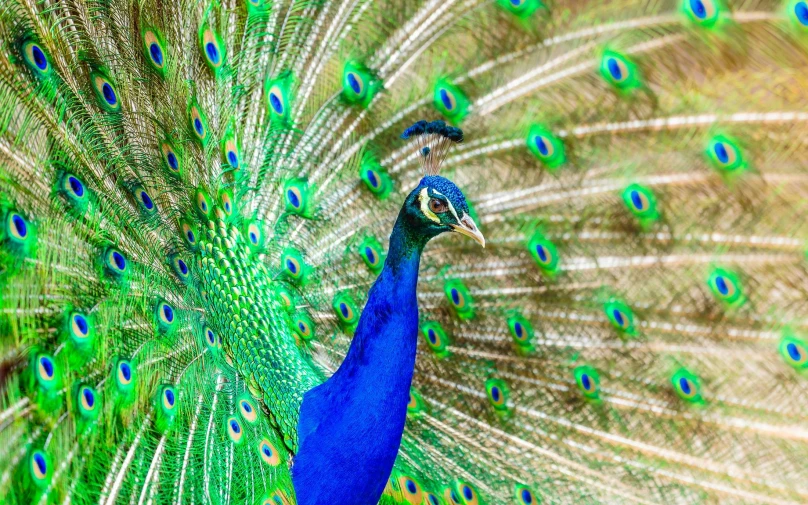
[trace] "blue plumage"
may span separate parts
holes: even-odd
[[[442,232],[451,231],[460,223],[452,208],[463,215],[467,214],[468,206],[462,193],[453,183],[439,176],[428,176],[406,198],[391,235],[389,251],[382,272],[372,287],[349,351],[339,370],[327,382],[305,393],[301,408],[298,429],[300,448],[294,461],[292,476],[299,505],[324,505],[336,502],[361,505],[377,503],[391,472],[399,447],[405,422],[414,367],[418,326],[418,312],[416,289],[421,252],[428,241]]]

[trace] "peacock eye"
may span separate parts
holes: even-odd
[[[432,198],[429,203],[429,208],[432,212],[437,213],[443,213],[447,211],[448,207],[446,203],[438,199]]]

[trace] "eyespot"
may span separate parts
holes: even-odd
[[[370,246],[365,246],[363,250],[364,258],[369,265],[374,266],[378,264],[379,260],[379,256],[377,252]]]
[[[338,316],[344,321],[351,321],[354,317],[354,313],[352,308],[349,304],[344,301],[340,301],[338,305]]]
[[[787,364],[797,369],[804,369],[808,368],[808,348],[804,342],[794,337],[788,336],[784,336],[781,341],[780,346],[780,353]]]
[[[276,297],[280,302],[284,309],[291,310],[294,306],[292,294],[289,291],[283,284],[279,283],[272,289]]]
[[[690,18],[700,25],[708,27],[714,25],[719,16],[720,10],[718,4],[713,0],[684,0],[684,7]]]
[[[119,111],[121,106],[117,90],[113,82],[106,76],[99,72],[91,72],[91,79],[98,103],[105,110],[112,112]]]
[[[343,96],[350,102],[357,102],[361,101],[366,97],[368,89],[366,79],[370,77],[364,73],[359,71],[355,66],[349,63],[343,71]]]
[[[160,396],[161,400],[162,409],[164,413],[173,416],[175,412],[177,405],[177,394],[175,388],[172,386],[163,386]]]
[[[240,162],[239,151],[238,147],[236,143],[233,139],[228,139],[225,143],[223,150],[225,159],[232,169],[238,169]]]
[[[56,385],[57,377],[57,368],[55,363],[53,357],[47,354],[38,354],[35,359],[35,371],[37,383],[44,389],[48,390],[52,388]]]
[[[398,482],[404,501],[414,505],[422,505],[423,493],[420,484],[413,478],[408,476],[401,476],[398,478]]]
[[[220,195],[220,205],[224,212],[226,216],[231,216],[233,212],[234,208],[232,193],[228,190],[223,190]]]
[[[228,435],[231,441],[236,444],[240,444],[242,440],[243,435],[243,431],[241,425],[236,417],[232,416],[226,420],[226,427]]]
[[[254,248],[260,247],[262,243],[263,239],[263,234],[261,229],[256,222],[252,222],[247,227],[246,234],[249,245]]]
[[[439,499],[435,494],[427,492],[426,494],[425,492],[425,504],[428,505],[441,505],[441,503]]]
[[[99,411],[98,406],[98,398],[96,392],[90,386],[81,386],[78,391],[78,397],[80,409],[80,413],[85,417],[95,417]]]
[[[604,307],[604,311],[611,324],[617,329],[623,332],[630,332],[633,328],[633,314],[630,308],[622,302],[616,301],[608,302]]]
[[[379,188],[381,183],[378,174],[373,170],[369,168],[366,172],[367,179],[369,183],[372,188]]]
[[[295,209],[300,209],[302,200],[300,189],[296,187],[292,187],[286,190],[287,205],[288,205]]]
[[[622,195],[624,202],[635,216],[642,219],[654,219],[657,217],[656,204],[653,194],[649,189],[637,184],[632,184],[625,189]]]
[[[554,244],[537,233],[530,241],[528,245],[529,251],[540,269],[544,272],[551,275],[555,273],[558,269],[559,258],[557,250]]]
[[[583,365],[585,366],[579,366],[574,369],[574,377],[579,388],[585,397],[592,399],[597,399],[599,396],[599,375],[595,369],[589,366]]]
[[[700,383],[698,377],[685,369],[680,369],[672,376],[671,381],[675,391],[680,398],[692,403],[698,403],[702,401],[700,390]]]
[[[447,487],[444,491],[444,498],[446,502],[452,505],[465,505],[461,501],[458,492],[452,487]]]
[[[508,409],[507,402],[509,391],[507,384],[503,381],[499,379],[488,379],[485,384],[488,399],[490,404],[498,411],[503,411]]]
[[[517,501],[520,505],[533,505],[536,503],[538,503],[533,493],[530,489],[525,486],[517,485],[515,489],[515,493]]]
[[[185,241],[192,249],[196,248],[197,244],[197,234],[195,229],[189,222],[182,220],[181,225],[182,235]]]
[[[114,247],[108,247],[104,256],[106,270],[113,275],[120,277],[126,273],[128,268],[128,261],[124,254]]]
[[[22,215],[14,211],[9,211],[6,216],[6,228],[10,241],[19,245],[25,245],[30,239],[31,235],[30,224]]]
[[[508,318],[508,326],[512,337],[515,343],[521,348],[528,348],[531,346],[533,338],[533,327],[529,320],[520,315],[514,315]]]
[[[210,348],[215,349],[217,346],[217,336],[209,327],[205,326],[202,333],[205,344]]]
[[[133,193],[135,198],[142,212],[150,214],[156,211],[156,206],[154,202],[151,197],[145,189],[141,187],[137,187]]]
[[[178,175],[180,171],[181,166],[178,154],[170,143],[165,142],[161,144],[161,148],[163,155],[163,160],[166,166],[171,173]]]
[[[165,55],[165,49],[160,35],[154,30],[146,30],[143,36],[145,54],[147,60],[155,70],[162,74],[164,71],[166,66]]]
[[[737,278],[735,274],[726,270],[718,268],[712,271],[708,280],[708,284],[715,297],[722,301],[730,304],[734,304],[742,300],[742,292]]]
[[[244,420],[251,424],[255,423],[257,420],[257,411],[255,407],[250,400],[244,398],[239,401],[239,411]]]
[[[59,178],[58,192],[65,197],[68,203],[72,205],[75,209],[82,210],[86,207],[89,199],[89,192],[81,179],[70,173],[65,173]]]
[[[165,331],[170,330],[176,321],[176,316],[174,308],[167,302],[163,301],[157,304],[156,312],[158,323],[160,330]]]
[[[460,498],[459,503],[463,505],[478,505],[479,501],[477,493],[475,489],[469,484],[465,482],[460,481],[456,483],[457,494],[454,498]]]
[[[270,109],[275,115],[280,116],[285,116],[286,107],[284,101],[284,97],[283,93],[281,89],[278,85],[274,85],[269,88],[268,98]]]
[[[73,342],[80,345],[85,343],[90,339],[92,327],[89,319],[83,314],[79,312],[72,312],[69,317],[70,327],[70,337]]]
[[[22,43],[22,49],[23,59],[27,67],[31,69],[38,77],[45,77],[49,75],[51,71],[50,60],[42,45],[32,40],[28,40]]]
[[[709,143],[707,149],[707,155],[714,167],[727,173],[744,167],[744,161],[739,148],[735,143],[726,137],[722,136],[715,136]]]
[[[625,56],[612,51],[606,51],[602,58],[600,68],[601,73],[605,80],[620,90],[626,90],[638,87],[640,83],[634,64]]]
[[[799,1],[794,4],[793,9],[793,16],[797,23],[803,27],[808,27],[808,4],[804,1]]]
[[[438,89],[438,96],[441,104],[446,110],[450,112],[454,110],[456,106],[456,99],[453,92],[446,88],[442,87]]]
[[[447,349],[450,344],[450,340],[439,323],[433,321],[429,321],[424,323],[421,329],[421,332],[428,346],[439,356],[443,357],[449,354]]]
[[[207,64],[214,72],[218,72],[224,63],[226,55],[223,42],[219,36],[212,29],[208,27],[201,33],[201,41],[203,56]]]
[[[301,267],[299,262],[295,257],[288,256],[283,259],[283,265],[287,274],[294,278],[300,277],[301,273]]]
[[[613,57],[607,58],[607,67],[610,74],[613,80],[617,82],[621,82],[628,78],[628,70],[624,62]]]
[[[312,328],[312,323],[305,316],[301,315],[295,319],[294,323],[296,332],[300,338],[307,341],[313,339],[314,336]]]
[[[465,300],[462,294],[457,288],[450,288],[450,298],[453,305],[457,308],[463,308],[465,304]]]
[[[190,271],[188,265],[185,260],[176,255],[172,255],[170,258],[170,262],[175,275],[180,278],[183,282],[188,280],[190,276]]]
[[[274,467],[279,465],[281,461],[280,455],[273,445],[269,440],[265,438],[259,442],[258,447],[259,454],[262,460],[267,464]]]
[[[41,450],[32,450],[28,459],[28,464],[33,482],[40,488],[44,488],[49,480],[51,475],[50,460],[47,454]]]
[[[115,370],[116,370],[116,381],[118,389],[122,391],[128,391],[133,384],[135,373],[133,365],[127,360],[120,359],[117,363]]]
[[[196,207],[198,212],[204,217],[208,217],[210,213],[211,207],[208,195],[205,191],[200,189],[196,191],[195,199]]]
[[[207,131],[207,121],[200,108],[195,102],[189,109],[189,119],[191,128],[197,140],[204,145],[207,143],[208,136]]]

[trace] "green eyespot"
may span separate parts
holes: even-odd
[[[228,129],[227,133],[222,140],[221,147],[223,161],[227,167],[233,170],[240,170],[242,163],[239,145],[232,129]]]
[[[294,80],[291,73],[285,71],[279,78],[272,80],[267,80],[265,87],[265,95],[271,118],[271,124],[285,127],[289,125],[291,114],[291,91]]]
[[[280,454],[270,440],[265,438],[258,443],[258,452],[261,459],[267,465],[274,467],[278,466],[281,462]]]
[[[294,330],[300,339],[307,342],[313,340],[315,336],[314,329],[314,325],[310,318],[306,314],[301,312],[296,315],[293,319]]]
[[[540,504],[540,501],[536,494],[527,486],[523,484],[516,484],[514,487],[514,494],[515,500],[517,505],[536,505]]]
[[[359,312],[355,302],[350,295],[343,293],[335,296],[332,302],[332,307],[338,319],[340,326],[346,334],[353,335],[359,319]]]
[[[788,365],[799,370],[804,370],[808,369],[808,342],[786,332],[781,339],[779,349],[781,356]]]
[[[295,249],[291,248],[286,248],[281,256],[281,270],[289,281],[300,283],[304,282],[307,274],[308,267],[304,262],[301,253]]]
[[[469,319],[473,318],[475,314],[471,294],[462,281],[456,279],[447,281],[444,285],[444,292],[452,308],[460,319]]]
[[[54,74],[51,64],[51,60],[49,55],[43,45],[34,39],[28,38],[21,43],[21,50],[24,63],[38,78],[43,79],[48,78]]]
[[[100,412],[100,403],[101,399],[93,388],[86,385],[82,385],[77,389],[76,402],[79,408],[79,412],[82,417],[87,420],[96,420]]]
[[[514,314],[508,318],[507,323],[510,332],[514,342],[522,352],[527,352],[533,350],[534,331],[531,322],[520,314]]]
[[[67,202],[77,214],[83,214],[89,204],[90,196],[90,192],[80,177],[68,172],[63,172],[59,178],[56,190]]]
[[[729,138],[722,135],[719,135],[712,138],[709,142],[705,152],[711,164],[718,170],[725,173],[737,173],[742,171],[746,168],[746,164],[739,146]]]
[[[130,268],[129,261],[121,251],[114,247],[110,246],[105,251],[103,255],[104,267],[106,273],[113,278],[119,280],[123,280],[128,274]]]
[[[720,19],[723,10],[722,6],[718,0],[682,0],[682,9],[689,20],[696,24],[705,28],[711,28],[716,26]]]
[[[347,102],[365,107],[370,103],[375,95],[382,87],[380,80],[364,66],[354,61],[348,61],[343,68],[342,83],[343,90],[342,95]]]
[[[595,400],[599,398],[600,392],[600,381],[598,372],[593,367],[586,365],[582,365],[574,368],[574,377],[577,385],[580,391],[586,398]]]
[[[311,201],[311,192],[308,182],[302,179],[294,179],[287,181],[284,185],[284,195],[286,210],[291,213],[303,217],[311,217],[312,208]]]
[[[610,323],[616,329],[622,334],[629,335],[636,335],[636,330],[634,324],[634,316],[630,307],[621,301],[613,299],[604,304],[604,311]]]
[[[179,152],[174,147],[172,142],[166,139],[161,144],[161,150],[163,158],[163,162],[169,173],[175,176],[181,175],[181,157]]]
[[[52,355],[45,353],[37,353],[31,359],[30,364],[36,384],[44,391],[52,391],[59,387],[61,380],[61,372],[60,368],[57,364]]]
[[[714,268],[710,273],[707,282],[710,289],[715,298],[732,307],[738,306],[744,303],[745,299],[738,276],[734,272],[721,268]]]
[[[52,475],[52,464],[49,455],[44,451],[40,449],[34,449],[29,452],[27,459],[27,464],[28,474],[36,487],[40,489],[46,489],[49,483]]]
[[[638,69],[634,63],[626,56],[611,50],[606,50],[601,58],[600,71],[604,79],[614,87],[619,90],[624,91],[628,91],[641,87],[641,82]]]
[[[358,251],[360,256],[365,264],[372,272],[377,273],[381,271],[384,264],[385,256],[381,243],[374,237],[367,237],[359,244]]]
[[[453,122],[457,123],[461,122],[468,113],[470,102],[466,96],[460,89],[447,79],[440,79],[435,85],[433,93],[433,98],[436,109],[448,119]]]
[[[556,246],[549,240],[544,237],[540,232],[536,232],[531,238],[528,243],[528,250],[538,266],[543,272],[551,277],[555,275],[559,269],[559,256]]]
[[[184,242],[190,249],[195,250],[198,246],[199,235],[197,230],[195,226],[187,219],[182,219],[180,222],[180,227],[182,238]]]
[[[120,98],[115,85],[111,79],[99,69],[90,73],[90,80],[98,103],[101,108],[108,112],[118,112],[121,108]]]
[[[385,169],[372,154],[366,153],[363,158],[359,168],[359,175],[366,187],[373,195],[382,200],[386,199],[392,191],[394,186],[392,180]]]
[[[237,445],[241,443],[243,439],[243,430],[240,422],[235,416],[231,416],[226,420],[225,424],[225,428],[229,438],[233,443]]]
[[[36,242],[36,228],[31,221],[27,219],[19,212],[10,208],[4,215],[2,231],[0,238],[5,246],[14,253],[24,256],[28,256],[33,252]]]
[[[641,222],[645,223],[657,220],[659,216],[656,199],[653,193],[649,188],[636,184],[631,184],[622,192],[622,197],[625,204],[632,214],[641,220]]]
[[[264,237],[262,223],[256,220],[249,221],[245,224],[244,235],[248,246],[253,252],[260,250],[263,246]]]
[[[87,350],[92,347],[95,334],[93,320],[87,315],[78,311],[70,311],[67,316],[67,335],[72,346],[77,349],[83,350]]]
[[[488,401],[494,409],[500,412],[504,412],[508,410],[508,406],[507,404],[509,396],[509,392],[508,385],[503,380],[497,379],[488,379],[485,384]]]
[[[155,318],[158,331],[162,333],[169,333],[176,327],[177,319],[177,315],[173,306],[163,299],[155,305]]]
[[[113,370],[113,375],[115,380],[116,388],[118,392],[125,395],[134,389],[136,382],[136,368],[129,360],[123,359],[118,359]]]
[[[153,28],[147,28],[142,33],[142,38],[145,58],[153,70],[163,77],[166,73],[167,69],[167,57],[166,48],[163,37],[158,30]]]
[[[421,327],[421,332],[429,348],[439,357],[447,357],[450,353],[448,347],[451,343],[450,339],[439,323],[435,321],[426,321]]]
[[[701,395],[701,388],[699,378],[684,368],[681,368],[675,372],[671,379],[673,387],[677,395],[682,399],[691,403],[703,403],[704,401]]]
[[[206,117],[196,99],[193,99],[189,105],[188,110],[188,116],[190,129],[194,137],[203,147],[207,145],[209,139],[208,122]]]
[[[218,76],[224,66],[226,61],[226,48],[223,39],[213,29],[210,25],[206,24],[199,29],[199,39],[200,49],[204,60],[210,69]]]
[[[247,396],[242,396],[237,403],[239,412],[241,416],[247,423],[251,424],[255,424],[258,420],[258,414],[256,406],[252,399]]]
[[[527,139],[527,146],[531,153],[544,164],[547,168],[552,170],[557,168],[566,162],[565,145],[551,131],[540,125],[535,125],[530,128]]]

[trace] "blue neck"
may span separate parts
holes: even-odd
[[[409,391],[414,370],[418,324],[416,289],[421,251],[429,238],[410,232],[403,209],[390,237],[390,248],[383,270],[371,289],[349,350],[340,368],[328,381],[306,393],[301,406],[298,430],[300,446],[292,470],[298,505],[324,505],[333,503],[334,496],[350,496],[352,505],[374,505],[378,502],[396,459],[406,419]]]

